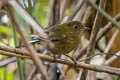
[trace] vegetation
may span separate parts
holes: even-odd
[[[120,17],[120,1],[118,0],[0,0],[0,80],[99,80],[97,79],[104,80],[120,80],[120,69],[119,71],[120,65],[119,66],[120,61],[119,59],[120,53],[120,37],[119,39],[120,33],[119,31],[120,27],[119,23]],[[85,32],[80,39],[78,46],[69,53],[67,58],[63,53],[59,58],[56,54],[53,58],[53,54],[44,54],[44,52],[37,52],[39,47],[35,45],[28,44],[28,40],[32,40],[35,38],[42,37],[41,39],[49,40],[48,36],[45,32],[46,28],[53,27],[56,25],[64,23],[70,21],[79,21],[85,26],[90,27],[90,30]],[[45,44],[41,46],[46,46]],[[48,43],[52,43],[51,41]],[[23,47],[17,47],[22,46]]]

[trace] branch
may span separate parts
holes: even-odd
[[[112,17],[103,10],[96,5],[95,3],[91,2],[91,0],[87,0],[90,5],[91,3],[91,7],[92,6],[100,13],[107,19],[113,23],[116,27],[120,29],[120,25],[115,21],[112,19]]]
[[[19,15],[21,15],[24,20],[29,24],[30,24],[33,29],[38,32],[39,36],[43,36],[41,37],[46,38],[48,37],[46,33],[44,32],[43,28],[39,25],[38,24],[25,10],[14,0],[8,0],[8,3],[17,11]]]
[[[99,30],[100,30],[101,26],[100,24],[102,24],[103,16],[104,15],[100,14],[97,10],[97,13],[93,24],[93,28],[91,33],[90,40],[87,50],[87,54],[86,52],[87,56],[88,57],[94,54],[94,50],[96,43],[95,41]],[[108,0],[100,0],[99,7],[100,9],[101,7],[104,11],[107,1]],[[84,78],[86,78],[88,70],[83,71],[85,70],[82,71],[85,73],[80,74],[83,76],[81,76],[81,80],[87,80]],[[89,64],[90,63],[90,59],[87,59],[86,62],[87,63]],[[89,1],[90,0],[88,0],[88,1]],[[93,3],[93,2],[92,1],[92,3]],[[87,72],[85,72],[85,71],[86,71]]]
[[[84,24],[83,21],[83,19],[87,11],[88,6],[87,5],[86,3],[83,3],[83,5],[76,15],[72,20],[75,21],[81,21],[82,24]]]
[[[53,26],[60,23],[60,0],[54,0],[50,1],[52,2],[51,12],[50,10],[51,14],[48,16],[50,16],[49,21],[49,26]],[[49,72],[50,76],[50,79],[53,80],[57,80],[58,76],[57,73],[57,69],[58,69],[56,65],[57,64],[50,64],[49,71],[50,69],[50,74]],[[52,15],[52,16],[51,17],[51,15]]]
[[[92,33],[91,31],[90,41],[87,52],[88,56],[92,55],[92,54],[94,50],[94,46],[95,48],[96,42],[95,42],[99,29],[100,31],[101,25],[100,24],[102,23],[103,15],[98,12],[97,12],[93,26]],[[99,7],[100,9],[101,7],[104,11],[107,1],[108,0],[100,0]]]
[[[109,52],[111,48],[114,43],[113,43],[117,36],[119,32],[118,28],[116,31],[115,29],[115,31],[108,43],[106,49],[105,48],[104,53],[108,53]],[[106,56],[110,54],[104,54],[104,58],[108,57]]]
[[[8,65],[8,64],[16,61],[16,57],[11,57],[13,58],[9,58],[2,61],[0,61],[0,67],[2,67]]]
[[[113,25],[115,25],[111,22],[107,23],[109,24],[106,24],[104,28],[100,30],[97,36],[96,41],[96,42],[100,40],[102,36],[106,34],[109,30],[111,30]],[[88,46],[87,46],[83,48],[82,48],[79,53],[79,54],[74,56],[76,60],[77,59],[78,60],[79,59],[86,53],[87,49]],[[114,21],[118,21],[116,22],[120,21],[120,13],[114,17],[113,20]]]
[[[108,65],[112,64],[112,63],[120,58],[120,51],[117,52],[117,53],[106,61],[105,64]]]
[[[111,22],[109,22],[104,28],[100,30],[97,36],[96,42],[97,41],[110,30],[111,30],[113,25],[115,25]],[[120,20],[120,13],[114,17],[113,20],[114,21],[115,21],[119,22]]]
[[[38,69],[43,77],[44,77],[45,80],[50,80],[49,75],[48,77],[47,71],[45,67],[42,63],[41,59],[40,59],[34,54],[35,52],[35,50],[32,45],[29,44],[28,41],[26,34],[23,33],[25,33],[19,24],[16,19],[13,15],[12,10],[11,12],[11,8],[7,7],[10,8],[8,10],[9,16],[12,22],[15,26],[17,30],[20,34],[22,38],[23,43],[24,41],[25,46],[28,50],[31,55],[30,55],[32,58],[35,64],[38,68]]]
[[[69,17],[68,17],[67,21],[72,21],[72,20],[76,15],[82,6],[84,2],[84,0],[79,0],[77,4]]]
[[[56,24],[59,24],[60,22],[60,0],[53,0],[49,3],[51,3],[50,6],[50,10],[49,19],[48,23],[49,21],[48,26],[52,26]]]
[[[60,8],[60,21],[62,21],[64,17],[66,11],[70,4],[71,0],[62,0],[64,1],[60,1],[62,2]]]
[[[116,75],[120,75],[120,70],[118,68],[114,68],[105,66],[99,66],[90,64],[86,64],[81,62],[76,65],[77,67],[78,68],[82,68],[91,70],[100,72],[104,72]],[[0,53],[4,55],[11,56],[16,56],[20,57],[27,58],[31,59],[31,57],[28,51],[27,50],[23,50],[19,49],[6,47],[4,46],[0,46]],[[71,66],[74,66],[74,62],[67,60],[58,59],[54,60],[54,58],[49,56],[38,53],[35,53],[39,58],[49,62],[59,63]]]

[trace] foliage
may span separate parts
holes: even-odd
[[[14,73],[15,72],[13,72],[9,69],[4,68],[0,68],[0,80],[15,80]]]

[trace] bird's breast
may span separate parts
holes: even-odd
[[[57,54],[64,54],[68,53],[74,49],[76,45],[76,41],[73,40],[75,39],[69,38],[70,39],[64,38],[66,39],[63,39],[59,41],[53,42],[55,46],[55,48],[51,49],[49,49],[52,53]]]

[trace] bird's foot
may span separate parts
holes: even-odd
[[[74,58],[68,55],[64,54],[65,56],[71,59],[74,63],[73,67],[76,68],[77,68],[77,60]]]
[[[56,54],[53,54],[53,63],[57,58]]]

